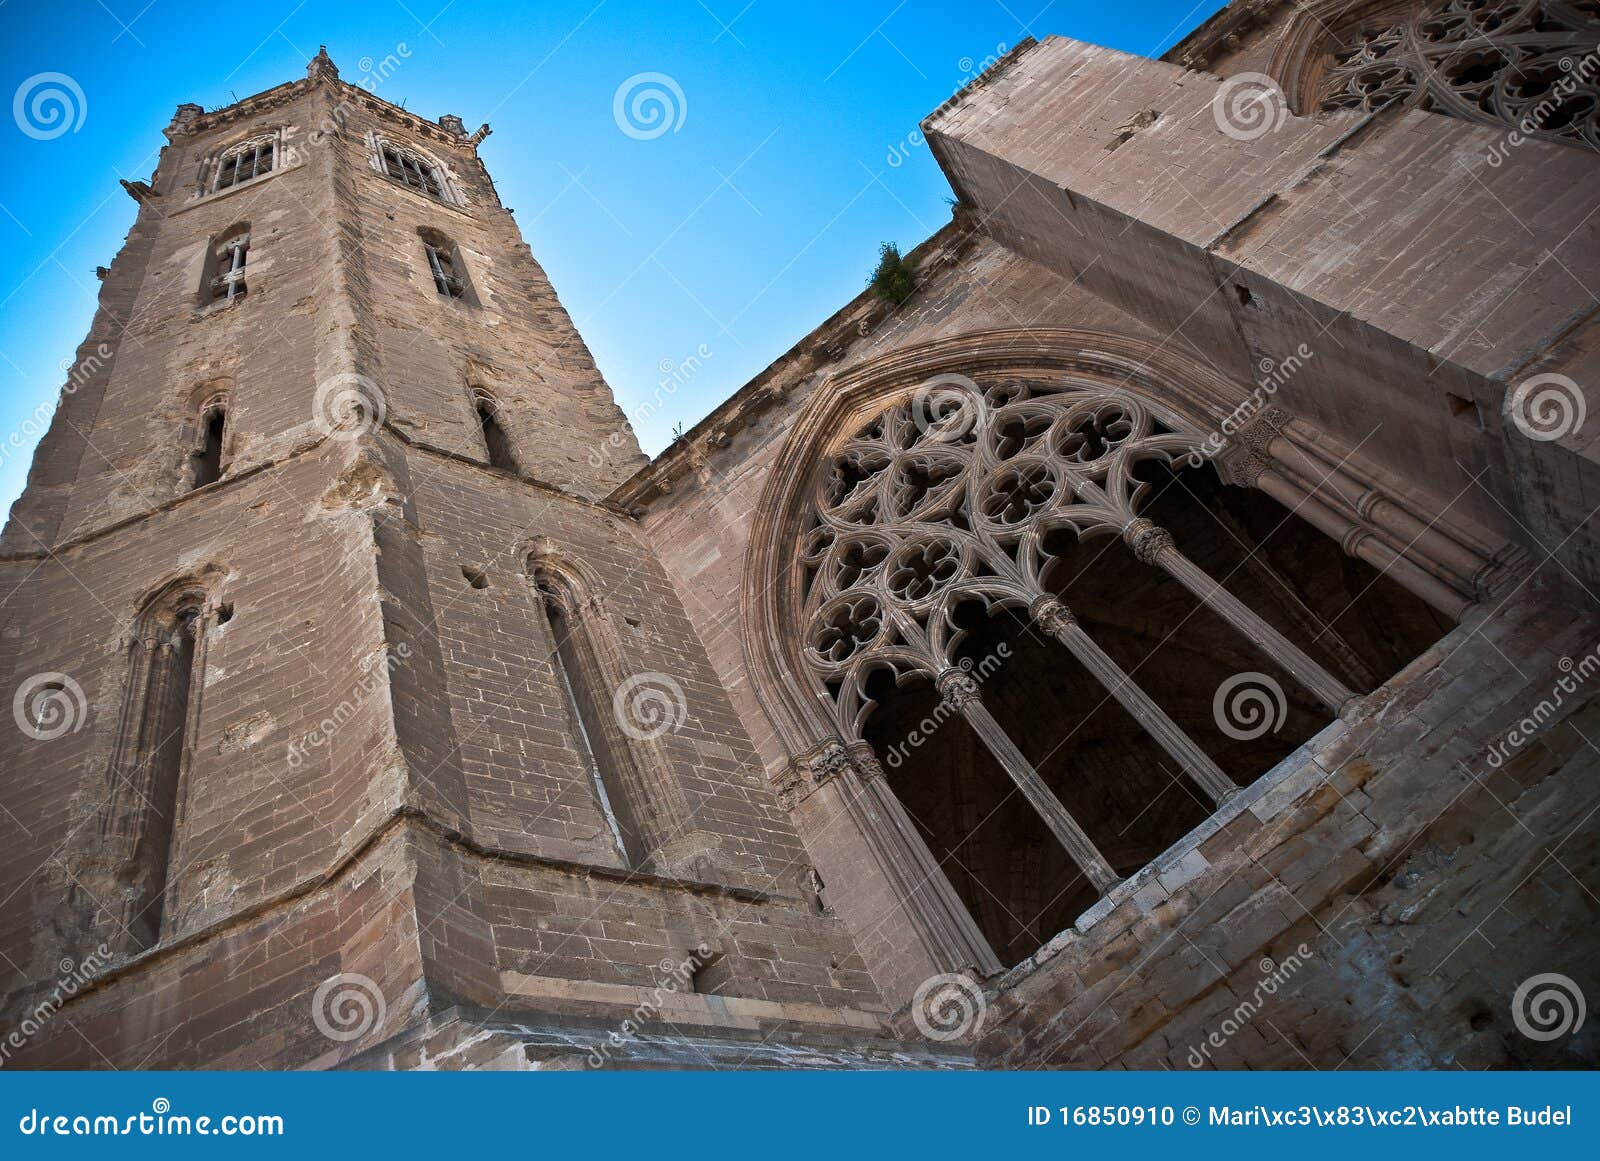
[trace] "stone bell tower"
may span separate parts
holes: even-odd
[[[209,1067],[450,1062],[626,1064],[672,1053],[757,1064],[802,1050],[822,1064],[897,1053],[877,989],[831,908],[668,579],[630,515],[603,498],[644,462],[627,422],[495,188],[477,151],[490,132],[449,115],[430,122],[376,95],[403,61],[348,84],[323,51],[300,78],[215,111],[180,105],[152,179],[124,185],[140,206],[2,542],[0,585],[6,680],[17,711],[4,732],[0,931],[7,1011],[54,1006],[17,1057],[36,1065]],[[640,1039],[640,1028],[676,1027],[672,1049]]]

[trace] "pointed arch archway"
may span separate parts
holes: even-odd
[[[1155,746],[1155,757],[1185,775],[1207,814],[1236,790],[1240,780],[1072,615],[1071,602],[1050,579],[1051,536],[1110,539],[1237,635],[1260,663],[1329,717],[1359,692],[1282,629],[1282,618],[1263,616],[1142,511],[1150,474],[1190,467],[1266,493],[1353,554],[1432,605],[1441,627],[1465,609],[1488,559],[1382,490],[1349,454],[1272,406],[1270,393],[1230,383],[1199,362],[1139,340],[1084,331],[989,331],[899,351],[840,374],[814,392],[773,463],[745,562],[745,649],[754,689],[793,759],[779,790],[791,805],[831,782],[908,913],[931,963],[941,970],[997,971],[1004,960],[946,875],[947,852],[929,851],[927,820],[910,816],[884,776],[883,755],[864,727],[887,690],[919,682],[937,692],[934,721],[954,720],[1031,808],[1097,896],[1126,874],[1127,854],[1114,866],[1037,768],[1039,761],[999,719],[959,646],[973,628],[966,606],[1010,615],[1085,671]]]

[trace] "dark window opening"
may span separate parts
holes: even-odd
[[[490,466],[507,471],[518,472],[519,468],[509,437],[498,419],[496,404],[489,400],[480,398],[477,402],[476,409],[481,433],[487,453]]]
[[[710,995],[717,994],[732,981],[731,963],[725,953],[718,951],[708,951],[703,955],[697,950],[688,960],[691,966],[689,981],[690,991],[695,994]]]
[[[424,243],[424,247],[437,292],[441,296],[460,300],[465,297],[465,283],[458,273],[458,267],[453,248],[447,244]]]
[[[448,203],[443,178],[437,167],[414,154],[385,144],[381,149],[381,157],[385,174],[392,180],[444,203]]]
[[[204,435],[202,445],[194,454],[195,462],[193,488],[203,487],[219,479],[222,473],[222,457],[226,415],[222,408],[215,408],[204,419]]]
[[[212,188],[213,192],[231,187],[270,172],[274,164],[274,146],[271,139],[246,143],[231,149],[222,156]]]
[[[210,260],[211,276],[208,281],[209,301],[229,301],[243,297],[247,293],[246,268],[249,245],[249,236],[246,232],[231,235],[213,249]]]
[[[486,574],[481,570],[467,566],[463,566],[461,571],[464,578],[472,589],[481,590],[488,588],[488,580]]]

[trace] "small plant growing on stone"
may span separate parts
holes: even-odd
[[[903,258],[897,246],[892,243],[885,242],[880,247],[880,260],[869,282],[872,289],[880,298],[898,305],[910,297],[915,289],[914,265]]]

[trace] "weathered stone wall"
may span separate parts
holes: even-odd
[[[1588,1026],[1577,1036],[1540,1043],[1517,1030],[1513,999],[1524,979],[1560,972],[1591,997],[1600,986],[1595,957],[1593,884],[1600,852],[1594,728],[1600,621],[1572,620],[1566,592],[1544,590],[1463,624],[1370,698],[1365,711],[1326,730],[1204,826],[1000,981],[977,1050],[981,1064],[998,1067],[1263,1068],[1591,1067],[1600,1060],[1600,1037]],[[1527,741],[1509,741],[1531,715],[1542,724]]]

